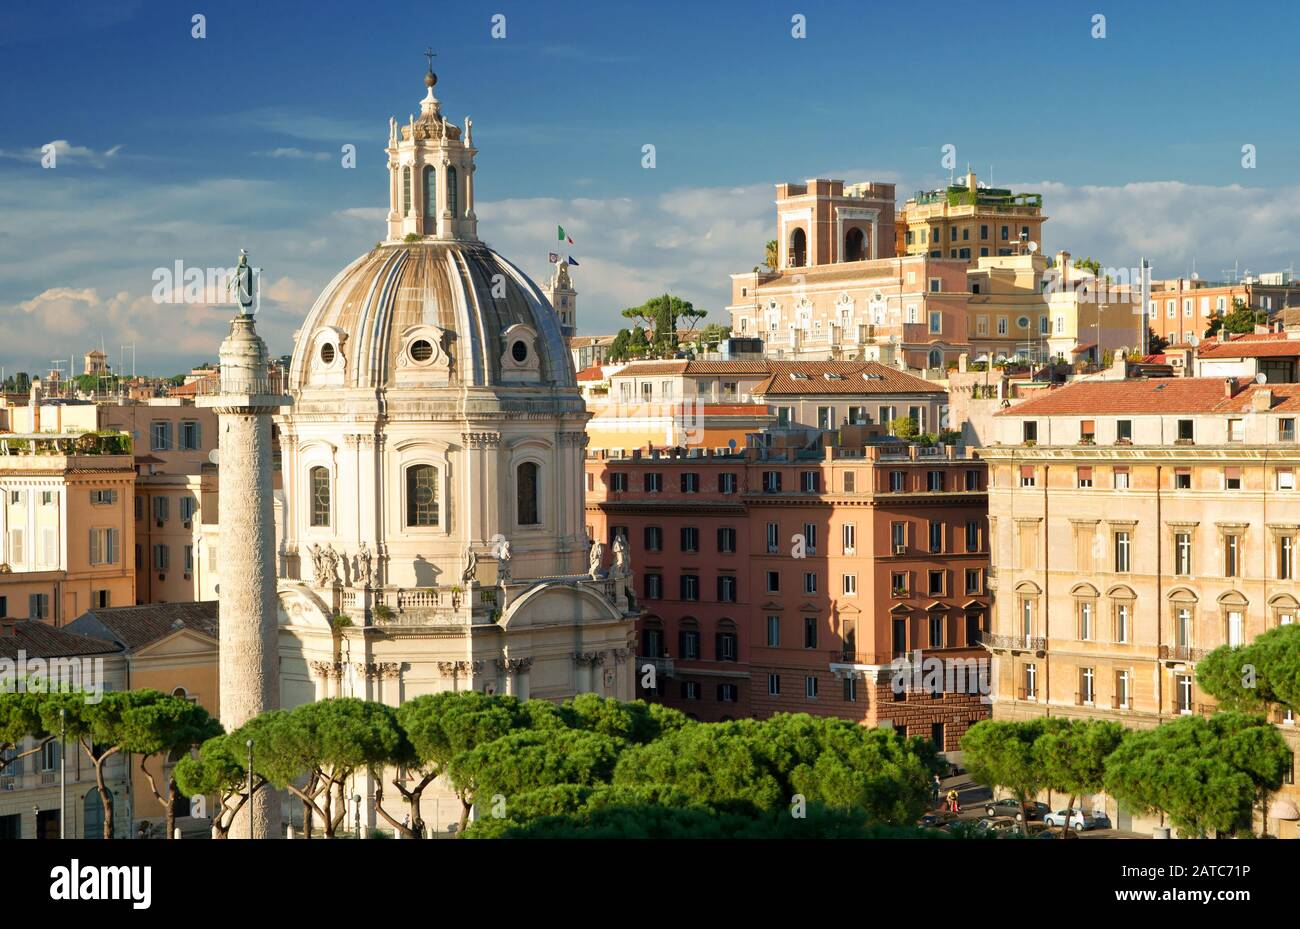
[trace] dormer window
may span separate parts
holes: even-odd
[[[319,354],[323,364],[328,365],[332,364],[336,357],[336,351],[333,344],[328,342],[321,345]]]
[[[512,344],[511,351],[512,356],[517,363],[522,364],[526,362],[528,357],[528,348],[526,343],[521,339],[516,341]]]

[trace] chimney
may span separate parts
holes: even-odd
[[[1265,385],[1261,385],[1256,388],[1252,395],[1252,411],[1265,412],[1271,409],[1273,396],[1271,388]]]
[[[1234,397],[1237,391],[1237,380],[1233,376],[1225,379],[1224,383],[1225,389],[1225,397],[1230,398]]]

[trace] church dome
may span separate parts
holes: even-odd
[[[290,374],[290,389],[299,392],[319,387],[390,389],[405,387],[503,388],[524,387],[577,390],[563,325],[542,290],[516,266],[478,240],[473,177],[475,171],[472,120],[465,118],[463,129],[448,121],[434,92],[435,79],[429,71],[418,117],[412,114],[403,126],[391,117],[387,150],[390,201],[386,240],[339,272],[317,299],[297,336]]]
[[[291,390],[336,386],[357,388],[448,387],[523,387],[576,388],[575,374],[557,316],[539,287],[515,265],[476,239],[385,243],[345,267],[317,298],[298,335],[290,375]]]

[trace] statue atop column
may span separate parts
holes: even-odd
[[[598,541],[593,541],[591,547],[589,555],[589,576],[593,579],[599,579],[603,573],[602,566],[604,551],[604,545]]]
[[[619,533],[614,540],[613,547],[614,564],[612,573],[618,576],[627,576],[631,574],[629,545],[624,534]]]

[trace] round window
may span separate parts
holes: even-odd
[[[336,355],[334,345],[327,343],[320,347],[320,358],[323,363],[327,365],[333,363]]]
[[[511,352],[513,357],[516,362],[522,364],[527,360],[528,354],[528,348],[524,341],[518,340],[512,344]]]
[[[1023,316],[1018,319],[1018,325],[1022,328],[1028,328],[1030,324],[1030,320],[1027,316]]]
[[[410,350],[411,358],[418,362],[423,362],[427,361],[432,357],[433,351],[431,343],[422,339],[412,343]]]

